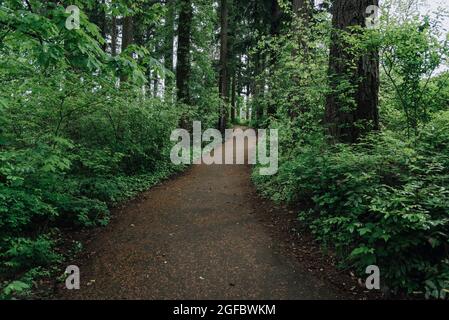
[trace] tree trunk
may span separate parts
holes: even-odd
[[[333,92],[327,97],[325,120],[328,126],[330,134],[335,141],[354,143],[365,133],[374,130],[379,130],[378,102],[379,84],[379,55],[377,51],[365,52],[357,56],[348,51],[349,44],[344,42],[340,35],[342,31],[347,31],[350,26],[365,26],[366,10],[369,5],[379,5],[379,0],[335,0],[332,6],[333,22],[333,28],[329,67],[330,79],[330,85]],[[344,80],[354,87],[350,89],[338,89]],[[348,98],[353,98],[353,104],[348,103]],[[351,61],[355,61],[355,66],[351,65]]]
[[[235,72],[234,72],[231,79],[231,121],[233,123],[235,123],[236,119],[236,92],[237,88],[236,81],[236,76]]]
[[[122,44],[121,51],[122,49],[122,53],[129,45],[133,44],[134,40],[134,28],[133,17],[131,16],[126,16],[128,17],[124,17],[123,22]]]
[[[270,32],[272,36],[276,36],[278,35],[280,31],[281,19],[281,10],[279,5],[278,0],[272,0],[271,7],[271,21]]]
[[[157,73],[155,71],[153,79],[153,97],[157,97],[158,96],[159,88],[159,81]]]
[[[174,72],[174,65],[173,61],[174,49],[174,40],[175,32],[174,34],[175,22],[175,5],[174,0],[167,0],[166,7],[167,5],[167,14],[165,24],[164,54],[164,64],[165,68],[171,72]],[[165,91],[165,98],[172,102],[173,86],[173,80],[170,76],[166,76],[164,81]]]
[[[102,48],[105,52],[107,48],[107,44],[106,40],[108,32],[108,28],[105,9],[103,6],[106,0],[102,0],[95,3],[92,9],[87,12],[90,21],[97,25],[100,30],[100,33],[103,39],[105,39],[105,43],[103,45],[102,43]]]
[[[124,52],[129,45],[133,44],[134,38],[134,25],[133,18],[132,16],[128,16],[123,18],[122,42],[121,51],[122,52]],[[128,79],[128,75],[124,75],[120,78],[121,82],[126,82]]]
[[[117,20],[116,16],[112,16],[111,35],[111,52],[112,56],[116,56],[117,54],[117,35],[118,37],[117,28]]]
[[[177,95],[178,101],[187,104],[191,103],[190,98],[189,81],[191,72],[190,59],[191,33],[193,13],[192,2],[191,0],[185,0],[181,2],[178,27],[178,47],[177,56],[176,79]]]
[[[243,89],[242,79],[241,60],[241,56],[238,56],[238,63],[236,71],[237,72],[236,79],[236,100],[235,105],[236,103],[236,109],[237,117],[241,118],[242,117],[242,113],[241,96]]]
[[[252,116],[251,115],[252,111],[250,109],[250,103],[249,103],[251,95],[251,87],[249,82],[246,86],[246,99],[245,103],[246,111],[246,120],[252,120]]]
[[[153,84],[153,97],[158,97],[159,89],[159,75],[157,70],[154,70],[151,75],[150,77],[151,77]],[[154,58],[159,60],[160,56],[159,49],[160,51],[158,42],[155,45],[155,49],[153,53],[153,56]]]
[[[271,37],[275,38],[279,35],[280,31],[281,21],[281,11],[277,0],[272,0],[271,7],[271,22],[270,31]],[[271,49],[270,54],[270,72],[272,79],[273,77],[277,62],[277,52]],[[267,112],[268,116],[273,116],[276,112],[276,106],[273,100],[268,104],[268,108]]]
[[[229,94],[228,81],[228,5],[227,0],[220,0],[220,23],[221,27],[220,36],[220,60],[219,83],[219,95],[221,99],[220,103],[219,114],[219,122],[218,126],[220,131],[224,132],[226,128],[227,114],[226,110],[227,108]]]
[[[255,115],[254,119],[259,123],[263,120],[264,110],[263,100],[264,92],[264,86],[265,80],[261,77],[265,69],[265,65],[264,60],[265,58],[263,53],[257,52],[255,58],[255,76],[256,78],[254,82],[253,97],[254,104],[253,105],[255,110],[254,115]]]

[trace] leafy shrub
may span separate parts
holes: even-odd
[[[35,240],[24,238],[6,239],[9,243],[9,247],[7,251],[1,254],[0,256],[4,261],[2,268],[6,267],[10,271],[15,271],[15,272],[38,265],[42,267],[50,265],[59,261],[61,256],[53,251],[55,244],[48,236],[40,236]]]
[[[254,180],[264,194],[278,201],[286,201],[292,204],[301,204],[303,208],[299,215],[300,220],[307,224],[323,245],[334,249],[345,267],[353,267],[362,275],[369,264],[379,265],[384,283],[394,291],[427,292],[427,296],[444,297],[449,289],[448,257],[449,223],[449,112],[436,114],[417,140],[409,140],[391,132],[374,135],[355,145],[328,145],[323,140],[315,139],[297,148],[295,154],[282,161],[278,175],[273,177],[257,176],[255,171]]]
[[[141,99],[133,86],[123,88],[119,91],[106,81],[93,93],[96,83],[103,80],[87,73],[78,75],[68,72],[63,76],[57,72],[44,80],[41,75],[21,75],[23,81],[28,81],[32,89],[18,90],[14,81],[5,83],[0,121],[2,125],[0,151],[0,277],[5,297],[12,296],[14,292],[27,291],[33,284],[32,280],[23,281],[16,277],[25,274],[31,275],[36,266],[50,267],[62,258],[56,253],[59,229],[105,226],[110,218],[109,207],[117,202],[125,200],[148,188],[181,168],[171,166],[169,154],[171,146],[170,132],[178,126],[183,108],[154,99]],[[59,95],[59,88],[63,88]]]

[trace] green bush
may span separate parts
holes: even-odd
[[[329,145],[323,140],[316,139],[299,147],[294,155],[281,162],[278,175],[273,177],[257,176],[255,171],[254,180],[264,194],[278,201],[286,201],[292,204],[301,204],[300,220],[307,224],[324,246],[333,248],[341,260],[343,266],[354,268],[362,275],[369,264],[379,265],[384,283],[394,291],[425,292],[432,297],[444,297],[449,289],[448,257],[449,229],[449,112],[436,114],[417,140],[409,140],[391,132],[376,134],[355,145]]]
[[[19,92],[14,81],[5,84],[1,99],[0,164],[0,285],[6,297],[32,286],[31,275],[36,266],[49,267],[59,261],[61,257],[56,252],[58,245],[59,229],[105,226],[110,218],[109,208],[116,203],[132,197],[180,169],[172,166],[169,155],[171,145],[170,134],[173,129],[177,128],[183,111],[182,107],[166,103],[156,99],[142,99],[133,86],[119,90],[106,81],[93,93],[97,81],[102,81],[89,74],[76,74],[68,72],[63,77],[59,72],[44,79],[39,75],[22,75],[22,80],[27,81],[32,90]],[[30,275],[27,281],[18,279],[18,275]]]

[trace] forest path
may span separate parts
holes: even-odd
[[[81,271],[81,289],[73,291],[62,289],[59,296],[65,299],[338,299],[342,297],[338,290],[330,284],[313,276],[281,243],[273,234],[263,217],[286,213],[273,211],[262,205],[250,180],[251,167],[244,165],[202,165],[193,166],[183,174],[149,190],[140,197],[115,213],[116,217],[110,225],[99,232],[85,248],[86,256],[73,263],[79,266]]]

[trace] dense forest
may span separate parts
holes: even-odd
[[[41,278],[62,275],[61,264],[69,257],[83,250],[81,242],[67,244],[66,234],[75,230],[107,226],[111,209],[185,168],[170,163],[171,133],[176,128],[191,129],[193,121],[201,121],[203,128],[216,128],[222,131],[235,125],[279,129],[279,173],[263,177],[255,169],[251,179],[263,197],[296,208],[300,223],[308,227],[325,252],[334,252],[342,269],[364,275],[367,265],[379,265],[386,291],[407,296],[445,299],[449,291],[449,41],[444,25],[447,10],[443,8],[423,15],[423,2],[416,0],[350,0],[318,1],[293,0],[0,0],[0,298],[28,297]]]

